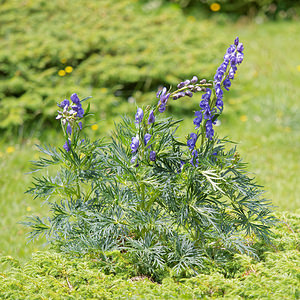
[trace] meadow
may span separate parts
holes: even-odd
[[[9,255],[23,262],[28,260],[34,252],[49,249],[44,239],[29,243],[26,238],[27,229],[21,223],[27,215],[36,214],[42,216],[47,215],[47,208],[24,192],[31,185],[30,162],[40,156],[34,144],[49,143],[63,143],[55,121],[56,104],[76,91],[81,97],[92,96],[91,109],[95,114],[87,132],[91,138],[109,136],[115,121],[120,120],[120,114],[125,113],[133,116],[137,106],[153,103],[159,85],[172,86],[194,74],[201,78],[210,78],[221,61],[227,45],[238,35],[245,45],[245,59],[229,92],[225,94],[224,109],[220,126],[215,128],[219,136],[227,136],[238,144],[238,152],[249,165],[249,170],[266,191],[266,197],[272,201],[276,213],[289,212],[299,213],[300,199],[299,171],[300,151],[300,76],[299,41],[300,23],[296,20],[281,20],[274,22],[258,18],[254,19],[241,18],[235,23],[223,15],[206,18],[199,12],[184,14],[178,6],[169,5],[149,10],[133,1],[123,1],[112,4],[103,0],[101,10],[96,1],[89,1],[89,5],[83,8],[78,0],[71,8],[65,1],[60,4],[60,10],[54,13],[55,5],[38,1],[34,4],[29,1],[22,9],[16,0],[0,8],[3,14],[0,40],[5,46],[0,52],[0,80],[0,125],[3,138],[0,142],[0,166],[2,173],[0,180],[0,255]],[[177,132],[183,139],[193,127],[193,110],[197,109],[200,96],[169,103],[167,114],[184,119],[184,126]],[[295,214],[293,226],[299,230],[299,219]],[[24,24],[12,21],[13,15]],[[47,20],[47,24],[40,25],[41,20]],[[91,14],[94,9],[98,13]]]

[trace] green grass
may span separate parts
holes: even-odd
[[[34,143],[39,141],[29,141],[25,144],[21,145],[16,144],[8,145],[2,145],[1,158],[0,166],[2,171],[2,175],[0,179],[0,204],[1,208],[0,215],[0,224],[1,228],[0,235],[1,244],[0,248],[0,252],[21,258],[30,256],[32,252],[41,249],[42,244],[46,241],[39,241],[36,243],[27,244],[26,234],[27,229],[18,222],[25,221],[25,216],[34,213],[32,214],[46,213],[39,201],[34,201],[28,195],[24,194],[31,181],[32,176],[24,174],[30,171],[30,165],[29,161],[35,159],[37,152],[34,147]],[[11,148],[8,147],[12,147],[16,150],[10,154],[5,152]]]

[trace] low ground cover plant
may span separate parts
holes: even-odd
[[[275,218],[271,214],[271,204],[262,197],[262,189],[247,175],[246,166],[242,161],[235,146],[226,138],[218,138],[214,128],[223,110],[224,92],[229,90],[238,68],[244,57],[244,47],[237,37],[227,50],[213,80],[200,79],[196,76],[179,83],[175,92],[164,87],[158,91],[156,105],[138,108],[134,119],[124,116],[123,121],[117,124],[111,138],[92,141],[82,135],[89,114],[89,104],[85,110],[83,106],[88,98],[80,100],[77,94],[72,94],[70,100],[66,99],[60,103],[57,118],[61,123],[66,143],[61,147],[39,146],[40,151],[48,156],[33,162],[36,170],[47,168],[58,170],[55,176],[45,175],[34,178],[33,186],[27,191],[45,202],[50,206],[50,216],[45,219],[34,215],[26,224],[31,227],[31,239],[44,234],[50,243],[59,251],[79,256],[87,254],[106,263],[108,273],[112,256],[120,257],[130,265],[132,274],[147,276],[153,280],[161,281],[167,274],[177,277],[190,277],[206,271],[213,265],[224,267],[237,253],[257,256],[256,250],[252,246],[256,238],[268,241]],[[187,135],[185,142],[176,138],[176,129],[182,121],[163,117],[169,101],[179,101],[183,97],[192,97],[197,93],[203,93],[194,120],[195,130]]]
[[[267,244],[257,240],[253,246],[257,249],[259,259],[254,259],[246,255],[235,254],[234,259],[227,264],[226,268],[220,269],[216,265],[204,273],[192,278],[177,278],[165,277],[161,283],[154,282],[145,277],[133,275],[131,267],[121,254],[109,253],[111,259],[109,263],[98,259],[92,259],[89,255],[79,258],[75,258],[66,254],[49,251],[34,252],[32,259],[23,264],[11,256],[0,256],[0,264],[9,267],[6,271],[0,273],[0,299],[196,299],[200,298],[227,299],[298,299],[300,294],[299,285],[299,267],[300,263],[299,246],[299,221],[300,215],[292,213],[280,213],[276,215],[280,221],[274,228],[274,234],[273,245]]]

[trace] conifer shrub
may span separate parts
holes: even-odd
[[[115,253],[130,265],[136,274],[160,281],[168,272],[179,278],[193,276],[205,271],[213,262],[221,267],[232,261],[237,253],[258,256],[252,245],[256,237],[269,243],[272,226],[275,220],[271,213],[271,204],[263,198],[261,187],[246,173],[246,167],[232,142],[216,135],[214,127],[223,111],[225,92],[229,90],[238,68],[244,57],[244,47],[237,37],[227,50],[213,80],[200,79],[196,76],[179,83],[175,92],[165,87],[156,92],[157,101],[155,105],[138,108],[134,118],[124,116],[123,121],[116,124],[115,131],[109,139],[90,140],[82,137],[89,111],[89,104],[85,110],[85,104],[89,97],[81,100],[75,93],[58,104],[59,110],[56,119],[60,121],[66,142],[61,147],[49,146],[39,146],[40,151],[46,156],[33,163],[36,169],[54,168],[57,172],[55,176],[45,175],[34,177],[33,186],[27,191],[50,206],[50,216],[43,218],[32,215],[26,224],[31,227],[31,239],[44,234],[58,251],[78,256],[88,254],[106,262],[112,258],[107,253]],[[195,131],[187,134],[185,142],[176,137],[176,129],[182,121],[163,117],[170,101],[179,101],[184,97],[192,97],[197,93],[203,94],[194,119]]]
[[[135,111],[135,104],[149,103],[153,93],[161,82],[174,86],[179,79],[191,76],[192,67],[196,66],[208,74],[213,72],[213,59],[224,44],[221,38],[209,39],[213,24],[206,22],[199,24],[188,22],[181,11],[165,7],[158,13],[153,14],[143,11],[136,1],[124,0],[47,1],[39,0],[22,2],[17,0],[11,0],[0,5],[0,40],[2,46],[0,52],[0,131],[18,134],[23,130],[26,137],[31,129],[37,135],[36,127],[47,128],[56,126],[56,122],[52,117],[55,112],[55,99],[69,95],[75,90],[80,94],[85,95],[93,94],[94,107],[93,111],[97,120],[102,119],[112,123],[118,116],[121,109],[123,113]],[[174,62],[183,62],[174,68]],[[205,50],[209,47],[210,51]]]
[[[299,213],[279,213],[277,216],[280,221],[273,229],[274,233],[273,245],[255,239],[253,246],[257,250],[258,260],[247,255],[235,254],[234,258],[227,265],[220,268],[214,263],[203,273],[191,278],[180,278],[172,277],[170,273],[166,274],[161,283],[153,282],[147,277],[137,275],[120,252],[113,252],[107,253],[107,260],[97,259],[88,254],[80,258],[52,251],[36,252],[26,263],[22,263],[10,256],[0,256],[0,270],[3,265],[7,269],[0,272],[0,299],[7,299],[199,299],[294,299],[298,299],[300,295],[299,284],[299,268],[300,262],[299,247],[300,233],[299,229],[300,219]]]

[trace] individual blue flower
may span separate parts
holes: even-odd
[[[190,162],[194,167],[198,167],[198,165],[199,161],[197,157],[198,157],[198,153],[197,150],[193,150],[192,153],[192,157],[190,161]]]
[[[135,167],[138,167],[139,165],[138,158],[139,157],[135,156],[133,157],[132,157],[130,162],[131,164],[135,164],[134,168]]]
[[[235,46],[234,45],[230,45],[228,49],[227,50],[227,54],[230,54],[234,52],[235,50]]]
[[[223,97],[223,90],[221,88],[220,83],[217,83],[215,86],[215,92],[218,99],[222,99]]]
[[[158,109],[159,112],[162,113],[166,110],[166,105],[163,105],[161,104]]]
[[[202,121],[202,112],[200,111],[196,111],[195,114],[196,117],[193,121],[194,125],[196,125],[195,129],[198,129],[199,128]]]
[[[61,108],[63,108],[68,107],[70,104],[69,100],[65,99],[59,104],[57,105]]]
[[[208,120],[209,119],[211,118],[211,111],[209,107],[209,106],[203,110],[203,115],[204,119]]]
[[[67,124],[67,129],[66,130],[67,134],[71,135],[72,133],[72,128],[70,123]]]
[[[191,151],[192,150],[193,150],[197,141],[197,134],[193,133],[191,133],[190,135],[190,139],[187,141],[187,145]]]
[[[81,105],[81,104],[73,106],[72,105],[72,109],[76,112],[76,116],[79,118],[82,118],[84,115],[84,111]]]
[[[153,124],[155,121],[155,116],[153,111],[152,109],[149,115],[148,122],[148,124]]]
[[[81,105],[80,100],[77,94],[75,93],[73,93],[70,98],[73,103],[77,105]]]
[[[214,80],[220,82],[221,82],[224,74],[224,71],[222,70],[217,70],[216,75],[215,73]]]
[[[149,154],[150,161],[155,161],[156,159],[156,152],[154,151],[150,151],[150,156]]]
[[[135,168],[136,168],[141,164],[139,164],[137,155],[135,156],[133,156],[130,161],[130,162],[133,166],[133,163]]]
[[[221,99],[217,99],[216,102],[216,106],[221,112],[223,108],[223,101]]]
[[[243,44],[241,43],[240,42],[237,46],[237,48],[236,48],[238,52],[241,52],[239,53],[243,52],[244,48]]]
[[[206,93],[202,95],[202,100],[206,100],[209,101],[210,99],[212,90],[209,88],[207,88],[206,91]]]
[[[208,106],[209,108],[209,104],[207,100],[201,100],[199,104],[199,105],[202,110],[207,108]]]
[[[82,123],[81,120],[78,124],[80,130],[82,130]]]
[[[157,98],[161,99],[159,101],[159,112],[164,112],[166,107],[165,108],[168,99],[170,95],[170,93],[167,93],[167,90],[165,86],[162,90],[158,91],[157,95]]]
[[[144,137],[144,144],[147,145],[151,138],[151,134],[147,133],[146,133]]]
[[[236,60],[236,61],[238,64],[242,63],[244,56],[244,54],[242,53],[237,53]]]
[[[139,109],[138,107],[137,112],[135,116],[135,122],[136,124],[140,123],[143,119],[144,114],[142,109],[140,107]]]
[[[229,78],[230,79],[234,79],[234,76],[237,70],[237,67],[236,66],[232,66],[229,71],[228,79]]]
[[[237,62],[236,55],[232,55],[230,59],[230,62],[231,66],[235,66]]]
[[[228,66],[229,61],[224,61],[220,66],[218,69],[222,70],[225,74],[226,71]]]
[[[70,151],[71,147],[71,141],[72,140],[68,139],[63,146],[63,147],[68,153]]]
[[[206,123],[206,137],[211,140],[212,140],[212,138],[214,134],[213,125],[211,120],[208,120]]]
[[[223,85],[226,90],[229,91],[230,85],[231,87],[231,82],[229,78],[227,78],[223,81]]]
[[[134,153],[138,150],[139,144],[139,139],[137,137],[133,137],[131,143],[130,148],[131,146],[132,152],[133,153]]]

